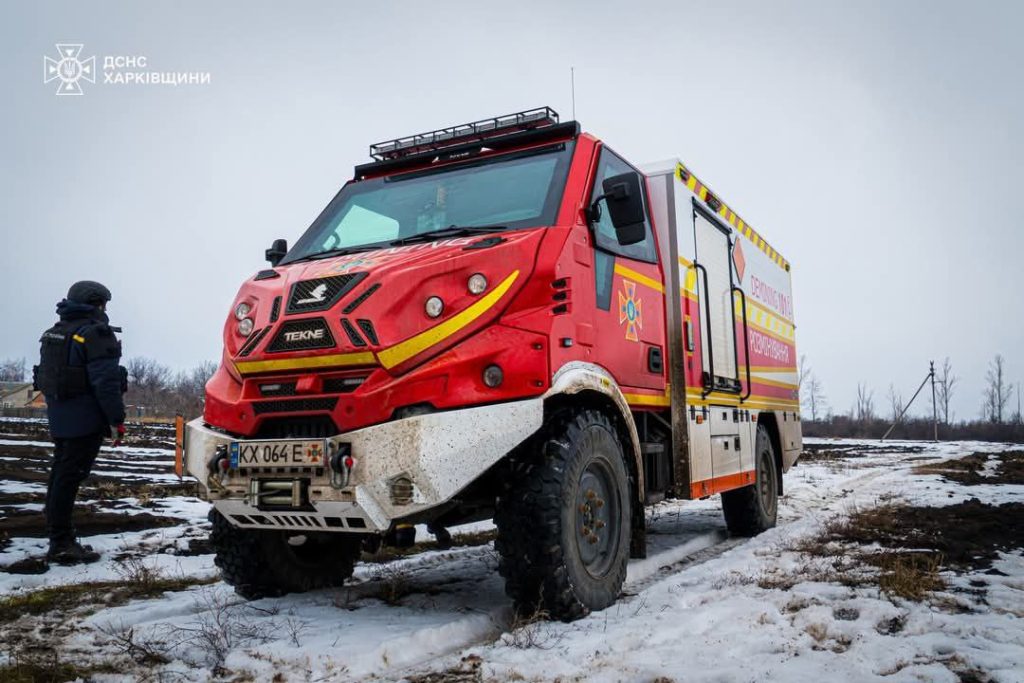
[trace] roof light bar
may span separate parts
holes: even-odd
[[[484,140],[488,138],[555,125],[559,123],[559,115],[550,106],[525,111],[473,122],[374,144],[369,147],[370,156],[379,161],[397,159],[428,151],[437,151],[453,145],[465,143],[473,139]]]

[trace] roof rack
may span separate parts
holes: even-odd
[[[373,144],[369,149],[370,156],[378,161],[393,160],[430,151],[437,151],[456,145],[556,125],[559,121],[559,114],[549,106],[520,112],[459,125],[433,131]]]

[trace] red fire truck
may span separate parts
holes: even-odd
[[[179,467],[198,479],[212,506],[212,541],[224,578],[246,597],[338,585],[349,577],[361,550],[418,523],[442,535],[449,526],[493,517],[506,590],[519,609],[541,609],[567,620],[610,605],[621,591],[628,558],[645,556],[645,503],[720,495],[727,525],[734,534],[755,534],[774,525],[783,477],[802,449],[789,262],[686,166],[674,160],[639,170],[598,139],[542,108],[379,143],[293,247],[278,239],[266,254],[271,265],[242,284],[225,324],[223,358],[208,386],[204,416],[180,428]]]

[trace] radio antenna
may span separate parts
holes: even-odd
[[[570,66],[571,78],[571,88],[572,110],[572,119],[576,121],[575,100],[574,72],[574,67]]]

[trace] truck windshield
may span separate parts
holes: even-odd
[[[349,183],[339,192],[289,252],[283,263],[336,253],[388,246],[396,240],[409,241],[417,235],[455,228],[486,226],[513,229],[546,226],[554,223],[566,181],[574,143],[570,142],[542,149],[508,154],[437,170],[410,173]]]

